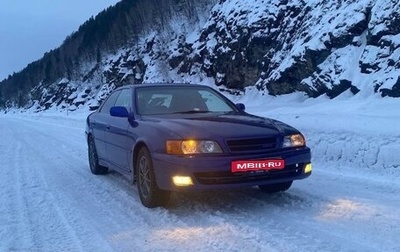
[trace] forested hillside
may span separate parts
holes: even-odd
[[[11,75],[0,83],[0,107],[9,106],[25,106],[33,100],[40,99],[42,90],[61,80],[67,80],[79,82],[87,82],[99,69],[101,61],[107,55],[114,54],[121,48],[138,44],[140,39],[152,31],[161,31],[165,30],[174,16],[183,16],[188,23],[199,23],[199,13],[203,13],[213,0],[165,0],[161,1],[155,0],[122,0],[114,6],[110,7],[91,18],[81,25],[77,31],[67,37],[60,47],[47,53],[39,60],[31,63],[22,71]],[[92,83],[97,86],[101,83]]]
[[[249,1],[233,0],[123,0],[116,5],[105,10],[81,25],[77,31],[67,37],[60,47],[45,54],[43,58],[28,65],[23,71],[13,74],[0,83],[0,107],[34,107],[37,111],[53,107],[73,110],[83,105],[97,105],[115,87],[131,83],[172,82],[199,83],[217,86],[232,93],[245,92],[247,87],[256,87],[261,94],[278,95],[301,91],[308,97],[326,96],[333,98],[345,92],[352,95],[400,97],[400,3],[394,0],[335,1],[317,0],[288,0],[282,1],[260,0]]]

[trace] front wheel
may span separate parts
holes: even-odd
[[[90,168],[91,172],[96,175],[106,174],[108,172],[108,168],[100,165],[99,163],[98,156],[96,148],[95,143],[92,136],[89,136],[88,143],[88,156]]]
[[[289,181],[289,182],[280,183],[268,185],[258,185],[259,189],[267,193],[273,193],[287,191],[291,186],[293,181]]]
[[[157,185],[155,177],[154,170],[151,157],[149,151],[146,147],[142,147],[139,152],[136,159],[136,168],[137,184],[139,196],[141,201],[143,205],[149,208],[154,208],[160,206],[164,206],[168,203],[170,195],[170,191],[161,190]]]

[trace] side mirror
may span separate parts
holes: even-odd
[[[242,103],[239,103],[235,104],[237,109],[241,111],[245,111],[246,108],[244,104]]]
[[[125,108],[127,107],[119,106],[114,106],[110,108],[110,115],[114,117],[117,117],[128,118],[130,115],[127,109]]]

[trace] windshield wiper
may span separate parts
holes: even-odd
[[[201,110],[189,110],[187,111],[181,111],[171,113],[173,114],[191,114],[204,113],[208,113],[211,111]]]

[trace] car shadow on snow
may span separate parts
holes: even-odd
[[[166,210],[171,213],[184,215],[193,213],[193,211],[201,211],[205,212],[216,211],[222,212],[243,211],[249,212],[268,209],[277,209],[286,210],[310,207],[313,203],[308,194],[294,186],[286,192],[279,192],[270,194],[260,190],[256,187],[233,189],[214,190],[199,192],[173,192],[168,204],[163,208],[158,208],[161,210]],[[141,204],[137,191],[136,183],[132,185],[127,178],[114,171],[110,171],[106,177],[107,177],[114,187],[117,187],[121,190],[134,197],[138,204]]]
[[[237,210],[249,212],[267,208],[290,209],[309,206],[313,203],[305,197],[302,197],[300,192],[299,192],[294,188],[286,192],[282,192],[271,194],[266,193],[260,190],[256,187],[252,188],[246,188],[231,190],[224,190],[200,192],[192,192],[174,193],[167,207],[171,211],[176,212],[174,211],[180,212],[186,209],[195,209],[211,211],[232,212],[232,210]]]

